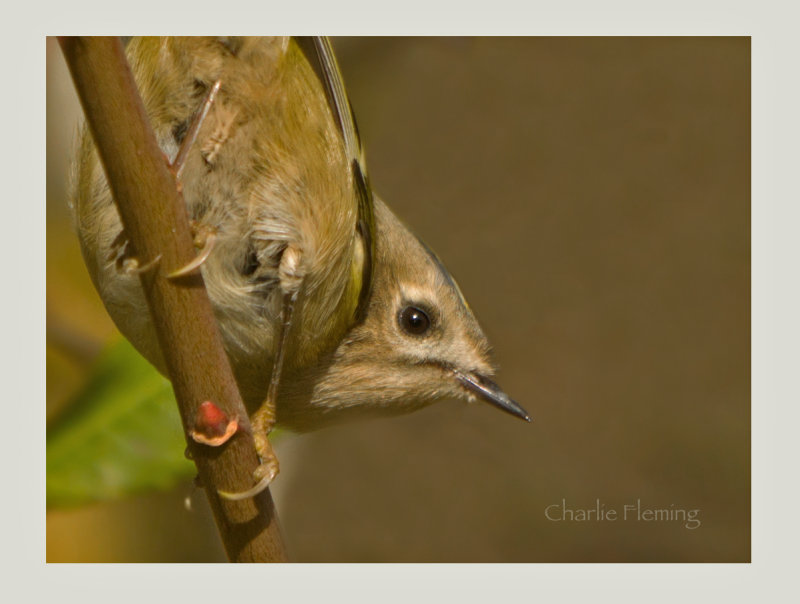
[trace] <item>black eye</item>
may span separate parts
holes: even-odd
[[[399,313],[399,323],[403,330],[409,334],[417,336],[426,333],[430,327],[430,320],[426,312],[414,306],[407,306]]]

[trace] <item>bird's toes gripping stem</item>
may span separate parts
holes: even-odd
[[[117,270],[121,273],[127,275],[140,275],[156,267],[159,263],[161,259],[161,254],[144,263],[142,263],[133,251],[131,244],[123,228],[111,244],[108,260],[114,262]]]
[[[182,267],[167,274],[167,278],[172,279],[183,277],[189,274],[200,267],[209,257],[213,249],[217,239],[217,233],[216,228],[210,225],[192,220],[190,225],[194,241],[194,246],[199,249],[199,253],[193,260]]]
[[[261,463],[254,472],[255,485],[245,491],[236,493],[224,491],[217,491],[223,499],[234,501],[255,497],[267,488],[279,472],[279,464],[268,438],[268,434],[274,425],[275,421],[274,409],[265,405],[253,415],[252,424],[255,447]]]
[[[261,463],[256,469],[253,476],[257,483],[252,487],[242,492],[235,493],[223,491],[218,491],[219,496],[226,500],[237,501],[255,497],[269,487],[272,481],[277,475],[279,471],[279,466],[277,458],[273,455],[271,458]]]
[[[128,275],[137,275],[145,273],[155,267],[161,261],[161,254],[158,254],[155,258],[144,264],[140,264],[138,258],[134,257],[125,258],[122,262],[122,271]]]

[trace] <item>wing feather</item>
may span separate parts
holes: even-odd
[[[369,182],[363,147],[352,108],[346,93],[342,76],[328,37],[314,36],[316,37],[294,37],[297,43],[311,65],[324,87],[329,106],[337,123],[344,142],[346,152],[353,174],[354,188],[357,197],[356,202],[358,206],[358,231],[364,251],[364,260],[362,272],[362,283],[356,315],[357,320],[361,320],[365,314],[372,283],[375,233],[374,204],[372,189]]]

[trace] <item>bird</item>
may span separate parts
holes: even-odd
[[[330,40],[324,37],[206,37],[132,37],[125,51],[159,146],[176,168],[198,248],[198,260],[178,273],[201,271],[242,398],[250,414],[256,448],[261,461],[252,490],[223,494],[232,499],[251,496],[273,481],[279,466],[267,436],[276,425],[301,433],[351,418],[405,414],[442,399],[482,400],[528,422],[531,416],[493,381],[496,368],[489,343],[459,287],[438,256],[400,220],[370,186],[364,149]],[[130,247],[88,129],[83,129],[76,154],[71,205],[85,263],[93,283],[113,321],[135,348],[164,374],[165,365],[137,273],[145,269]]]

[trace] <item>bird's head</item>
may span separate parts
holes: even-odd
[[[311,400],[314,411],[332,418],[362,413],[387,414],[408,412],[445,397],[485,401],[529,422],[528,414],[491,380],[494,369],[487,340],[454,280],[439,260],[381,201],[375,199],[375,247],[373,284],[363,320],[352,328],[334,352],[330,363],[315,385]]]

